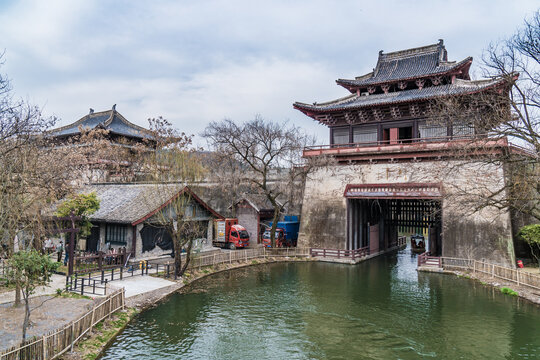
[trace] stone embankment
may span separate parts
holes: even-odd
[[[492,286],[500,290],[504,287],[509,288],[517,292],[518,296],[531,302],[535,304],[540,307],[540,290],[536,290],[526,286],[518,285],[516,283],[499,279],[495,279],[487,275],[480,273],[474,273],[471,271],[464,271],[444,270],[444,273],[451,274],[468,278],[473,279],[479,281],[483,284],[487,285]]]

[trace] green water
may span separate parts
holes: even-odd
[[[326,263],[285,263],[255,266],[217,274],[196,282],[157,307],[143,313],[131,323],[106,352],[103,359],[428,359],[489,359],[540,358],[540,308],[516,297],[505,296],[497,290],[468,279],[447,275],[416,272],[416,259],[407,250],[397,254],[376,258],[355,266]]]

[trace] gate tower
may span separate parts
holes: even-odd
[[[336,165],[315,169],[306,181],[303,202],[299,246],[345,249],[355,249],[368,246],[374,251],[387,251],[400,231],[430,233],[429,247],[434,255],[483,258],[506,265],[514,265],[514,255],[510,215],[509,211],[486,207],[473,213],[467,199],[460,196],[464,189],[482,191],[495,189],[504,181],[505,169],[496,163],[483,161],[483,156],[516,150],[505,138],[492,138],[482,129],[475,128],[471,123],[455,121],[443,123],[434,119],[432,108],[437,99],[473,97],[492,91],[509,92],[504,78],[471,80],[469,74],[472,58],[468,57],[460,61],[449,61],[444,43],[442,39],[436,44],[388,53],[379,52],[377,64],[372,72],[352,79],[337,79],[336,83],[347,89],[351,94],[342,98],[322,103],[294,103],[293,107],[329,128],[329,144],[304,148],[303,157],[332,156],[336,161]],[[475,160],[464,163],[461,156],[464,148]]]

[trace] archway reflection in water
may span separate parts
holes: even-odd
[[[540,308],[517,298],[504,295],[497,290],[474,281],[449,275],[416,273],[416,257],[406,250],[395,254],[376,258],[355,266],[327,263],[281,263],[249,267],[213,275],[197,282],[158,306],[141,314],[131,323],[106,352],[103,359],[307,359],[338,358],[347,359],[490,358],[540,358]]]

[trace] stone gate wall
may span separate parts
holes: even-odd
[[[344,193],[346,184],[409,183],[441,183],[443,191],[442,206],[442,255],[450,257],[463,257],[489,260],[501,264],[513,266],[515,262],[510,213],[493,207],[485,207],[476,212],[472,210],[478,203],[474,197],[499,189],[504,183],[504,174],[503,167],[494,163],[449,161],[440,160],[402,163],[375,163],[339,165],[313,170],[306,181],[302,207],[302,218],[298,246],[333,248],[345,249],[346,245],[347,230],[347,214]]]

